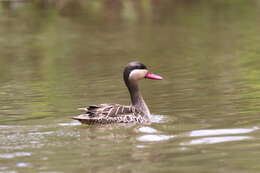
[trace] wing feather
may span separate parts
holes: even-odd
[[[122,123],[133,122],[139,122],[139,118],[142,113],[142,112],[137,110],[134,106],[128,106],[116,104],[101,104],[97,105],[91,105],[85,108],[81,108],[80,110],[83,110],[87,112],[85,113],[73,118],[74,119],[81,121],[83,123],[89,124],[98,123],[110,123],[117,122]]]

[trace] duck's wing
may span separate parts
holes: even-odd
[[[86,111],[86,113],[72,118],[78,120],[83,123],[89,124],[98,123],[116,123],[114,122],[121,123],[143,123],[142,116],[142,112],[138,111],[135,107],[116,104],[100,104],[96,105],[91,105],[85,108],[80,108],[80,110],[82,110]]]

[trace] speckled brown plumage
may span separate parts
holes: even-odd
[[[80,108],[78,109],[86,111],[86,113],[73,118],[73,119],[78,120],[82,123],[87,124],[93,124],[100,123],[98,124],[118,123],[136,123],[140,124],[149,123],[150,121],[143,113],[133,106],[127,106],[116,104],[99,104],[97,105],[91,105],[85,108]]]

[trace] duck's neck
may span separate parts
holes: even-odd
[[[149,109],[144,100],[139,89],[136,81],[128,81],[128,82],[127,86],[131,97],[132,105],[141,111],[149,118],[150,118],[150,113]]]

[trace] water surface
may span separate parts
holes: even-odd
[[[142,1],[101,0],[97,1],[6,1],[0,2],[0,126],[0,173],[33,172],[46,173],[93,172],[188,172],[260,172],[260,154],[259,150],[260,126],[260,59],[259,32],[260,0],[244,1],[240,0],[158,1],[154,0]],[[76,108],[91,104],[106,103],[129,104],[129,96],[122,80],[122,70],[129,61],[140,61],[146,64],[152,72],[160,74],[164,77],[163,81],[146,80],[139,82],[143,95],[153,114],[153,124],[144,126],[138,125],[113,125],[91,126],[82,125],[70,118],[80,113]]]

